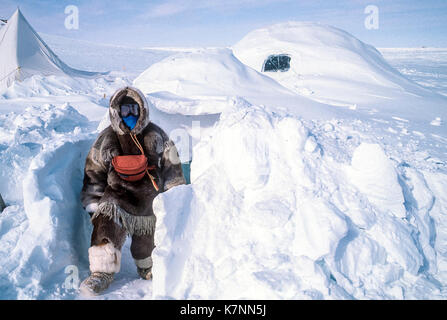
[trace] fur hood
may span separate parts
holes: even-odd
[[[131,133],[140,134],[144,129],[150,122],[149,115],[149,106],[147,101],[143,93],[139,89],[132,87],[126,87],[116,91],[112,96],[110,100],[109,115],[112,129],[119,135],[123,135]],[[134,128],[131,130],[126,126],[120,115],[120,103],[124,97],[128,96],[137,102],[139,106],[139,112],[140,116]]]

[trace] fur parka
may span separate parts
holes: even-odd
[[[186,183],[176,147],[163,130],[149,121],[149,110],[147,102],[143,94],[137,88],[127,87],[119,90],[111,97],[109,111],[111,125],[101,132],[91,148],[86,160],[84,172],[83,188],[81,194],[81,200],[84,208],[93,214],[92,219],[100,215],[108,217],[124,227],[130,235],[142,235],[153,234],[155,226],[155,217],[152,207],[152,203],[157,194],[178,185]],[[147,175],[141,180],[134,182],[129,182],[121,179],[112,166],[112,160],[114,156],[123,155],[137,155],[141,153],[130,137],[130,133],[136,134],[150,165],[155,165],[157,169],[150,171],[154,175],[159,188],[158,193]],[[139,106],[139,117],[135,126],[131,131],[124,123],[120,115],[120,103],[126,96],[135,100]]]

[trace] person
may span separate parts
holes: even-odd
[[[152,252],[154,248],[154,235],[156,218],[152,208],[153,199],[160,193],[182,184],[186,184],[176,147],[163,130],[149,120],[149,109],[145,97],[137,88],[126,87],[117,91],[110,99],[109,113],[111,124],[100,133],[89,152],[85,164],[83,186],[81,193],[81,199],[84,209],[90,214],[93,227],[91,246],[88,251],[91,275],[80,284],[81,294],[96,295],[107,289],[113,280],[114,274],[120,270],[121,250],[127,235],[131,236],[131,253],[136,265],[139,276],[148,280],[152,278]]]

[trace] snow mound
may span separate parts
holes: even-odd
[[[297,93],[317,101],[366,113],[380,113],[384,115],[401,112],[401,106],[405,104],[406,112],[410,118],[416,120],[432,121],[425,117],[427,106],[434,114],[445,115],[445,107],[446,100],[441,96],[421,87],[409,80],[388,64],[379,52],[372,46],[366,44],[344,31],[330,26],[308,22],[287,22],[252,31],[241,40],[233,46],[233,52],[240,61],[258,71],[262,70],[265,61],[272,55],[286,54],[291,58],[289,71],[280,72],[263,72],[263,74],[276,80],[284,86]],[[427,104],[427,98],[431,100],[429,108]]]
[[[342,299],[348,298],[371,299],[417,299],[441,297],[446,283],[446,259],[444,245],[447,233],[444,222],[434,224],[432,219],[440,222],[447,199],[442,189],[446,187],[447,176],[420,170],[394,161],[387,156],[380,142],[365,143],[360,132],[343,132],[341,123],[308,121],[292,116],[281,116],[261,106],[246,105],[224,111],[211,135],[196,145],[191,166],[191,185],[177,187],[156,197],[154,207],[157,217],[153,288],[153,298],[198,299]]]
[[[286,54],[291,57],[290,72],[265,72],[265,74],[281,80],[285,80],[285,75],[292,74],[297,80],[312,76],[320,78],[324,77],[333,80],[337,79],[383,86],[396,86],[393,82],[397,80],[406,80],[386,62],[375,48],[362,42],[343,30],[317,23],[303,22],[289,22],[274,25],[263,29],[254,30],[233,46],[234,55],[243,62],[256,70],[261,71],[268,56],[276,54]],[[292,85],[286,81],[281,81],[285,84]]]
[[[171,101],[175,99],[175,103],[156,103],[162,110],[169,113],[180,112],[184,115],[187,109],[190,114],[211,113],[221,112],[228,107],[228,97],[241,96],[245,98],[273,95],[291,95],[293,94],[273,80],[246,66],[237,59],[229,49],[206,49],[193,52],[180,53],[169,57],[151,66],[134,80],[134,85],[139,88],[146,94],[156,93],[155,98],[162,101]],[[209,108],[204,108],[206,103]]]

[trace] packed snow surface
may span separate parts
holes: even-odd
[[[288,23],[252,32],[232,49],[163,50],[135,49],[92,44],[48,36],[50,45],[71,65],[88,70],[112,71],[95,79],[35,75],[0,92],[0,179],[0,192],[8,206],[0,215],[0,299],[82,299],[76,287],[88,274],[88,248],[92,226],[79,201],[85,157],[99,130],[108,125],[107,100],[117,87],[133,84],[142,90],[149,101],[151,119],[167,131],[179,148],[182,162],[191,162],[191,184],[176,187],[158,196],[153,204],[157,219],[153,281],[139,280],[126,242],[123,251],[122,269],[111,286],[99,299],[443,299],[447,296],[447,159],[446,100],[442,84],[437,85],[435,72],[416,84],[391,67],[378,51],[340,30],[320,25]],[[266,29],[272,40],[265,43],[264,57],[273,45],[303,58],[302,81],[297,88],[287,73],[281,75],[261,72],[259,63],[252,64],[249,41],[261,48],[258,35],[266,36]],[[412,54],[418,57],[413,80],[420,81],[415,72],[436,60],[446,56],[437,51],[436,56],[408,50],[404,56],[388,51],[391,63],[403,71]],[[358,98],[368,91],[387,99]],[[327,68],[334,54],[340,63],[331,62],[332,69]],[[111,51],[114,59],[103,58]],[[300,30],[300,39],[291,32]],[[77,56],[77,45],[84,49]],[[437,92],[429,91],[430,82]],[[341,85],[348,89],[342,96]]]

